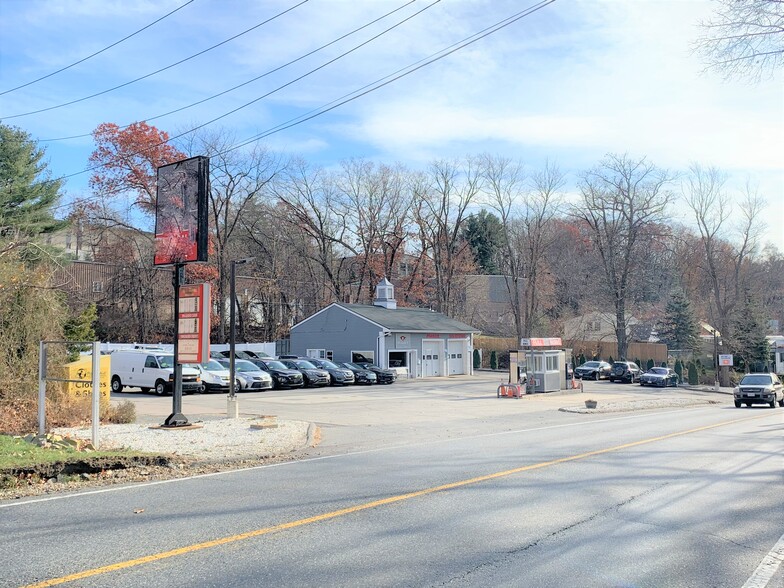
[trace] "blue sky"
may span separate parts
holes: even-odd
[[[680,0],[559,1],[411,75],[315,119],[264,139],[271,149],[301,155],[313,162],[332,167],[347,157],[362,157],[422,169],[432,160],[487,152],[521,160],[534,170],[550,159],[569,172],[572,191],[580,171],[597,164],[608,151],[644,157],[674,172],[684,172],[691,162],[718,166],[730,175],[730,188],[739,192],[748,181],[768,200],[766,239],[784,250],[784,86],[782,73],[757,83],[740,80],[727,81],[707,72],[689,48],[699,33],[697,22],[710,16],[711,2]],[[309,0],[284,15],[212,51],[159,74],[76,104],[25,116],[13,116],[62,104],[123,84],[199,52],[292,7],[302,1],[197,0],[130,39],[82,63],[34,84],[0,95],[0,122],[18,126],[40,140],[88,134],[104,121],[127,125],[185,106],[257,77],[405,4],[406,0]],[[441,50],[529,6],[526,0],[442,0],[392,31],[321,70],[214,123],[243,140],[325,104]],[[0,93],[26,83],[93,54],[180,6],[187,0],[0,0]],[[150,123],[175,135],[222,115],[302,75],[432,3],[418,0],[378,23],[288,67],[220,97]],[[93,146],[89,137],[45,143],[53,175],[71,175],[86,169]],[[69,178],[65,189],[72,196],[86,196],[88,173]],[[675,205],[672,216],[688,222],[684,209]]]

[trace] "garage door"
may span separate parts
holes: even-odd
[[[465,364],[466,344],[466,340],[450,340],[447,347],[448,355],[448,374],[451,375],[467,373]]]
[[[441,355],[442,343],[441,341],[423,341],[422,362],[422,375],[425,377],[442,375],[441,372],[441,365],[442,359]]]

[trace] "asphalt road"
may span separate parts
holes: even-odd
[[[584,394],[497,400],[491,378],[405,383],[384,388],[307,391],[261,397],[262,412],[299,420],[308,413],[324,427],[324,444],[304,460],[195,478],[0,503],[0,586],[46,585],[91,586],[601,586],[782,586],[782,570],[765,564],[775,546],[783,552],[784,506],[782,499],[782,409],[735,409],[728,403],[703,407],[589,415],[559,412],[557,407],[582,402]],[[601,381],[590,393],[604,402],[642,395],[689,393],[609,386]],[[197,403],[222,402],[226,399],[199,397]],[[252,396],[240,401],[251,406]]]

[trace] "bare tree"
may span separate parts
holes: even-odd
[[[252,208],[252,203],[268,197],[272,183],[285,167],[284,163],[262,146],[257,144],[248,151],[241,151],[228,149],[237,141],[231,134],[223,130],[211,131],[205,130],[194,135],[187,135],[187,141],[181,146],[190,154],[208,155],[210,160],[209,219],[212,255],[217,273],[217,291],[214,296],[220,302],[217,307],[218,315],[218,337],[225,342],[228,337],[227,301],[229,297],[230,264],[233,259],[247,258],[249,254],[236,246],[238,234]]]
[[[357,256],[352,265],[352,282],[356,285],[353,289],[359,300],[372,300],[375,285],[384,276],[392,279],[396,264],[404,254],[407,234],[407,225],[410,219],[411,193],[406,189],[405,170],[399,167],[394,168],[362,160],[353,159],[343,163],[341,172],[336,176],[336,184],[340,195],[342,216],[347,220],[348,240],[354,244]]]
[[[744,285],[744,270],[748,257],[757,247],[762,227],[760,218],[765,203],[748,184],[738,213],[739,223],[733,227],[732,197],[726,189],[727,175],[715,167],[705,168],[695,163],[690,168],[690,172],[683,183],[682,190],[685,201],[693,213],[703,250],[704,271],[709,281],[712,301],[712,320],[720,332],[729,334],[730,316],[740,300]]]
[[[704,56],[708,68],[722,72],[727,79],[736,76],[758,79],[766,73],[772,73],[784,63],[784,3],[780,0],[716,0],[717,6],[714,17],[699,24],[705,33],[695,42],[695,49]]]
[[[435,273],[435,300],[438,310],[446,314],[452,314],[456,306],[456,293],[453,278],[473,265],[470,248],[462,236],[462,228],[467,216],[467,209],[480,191],[482,179],[478,162],[470,158],[461,163],[442,161],[432,163],[427,173],[419,176],[417,181],[412,184],[412,190],[418,204],[414,215],[423,247],[431,256]]]
[[[627,304],[630,286],[635,274],[643,269],[639,264],[641,254],[655,239],[660,233],[665,211],[672,197],[667,188],[672,179],[667,172],[642,159],[635,160],[626,155],[607,155],[598,166],[584,173],[580,185],[582,202],[573,208],[573,216],[583,222],[602,262],[606,281],[604,285],[615,311],[615,329],[619,356],[625,358],[627,353],[629,334],[627,327]]]

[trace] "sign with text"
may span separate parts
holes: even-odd
[[[718,356],[719,360],[719,366],[733,366],[733,355],[731,354],[721,354]]]
[[[209,359],[210,309],[210,285],[206,284],[184,285],[179,288],[178,328],[178,355],[176,359],[178,363],[203,363]]]
[[[520,342],[521,347],[534,347],[557,346],[562,346],[562,338],[522,338]]]

